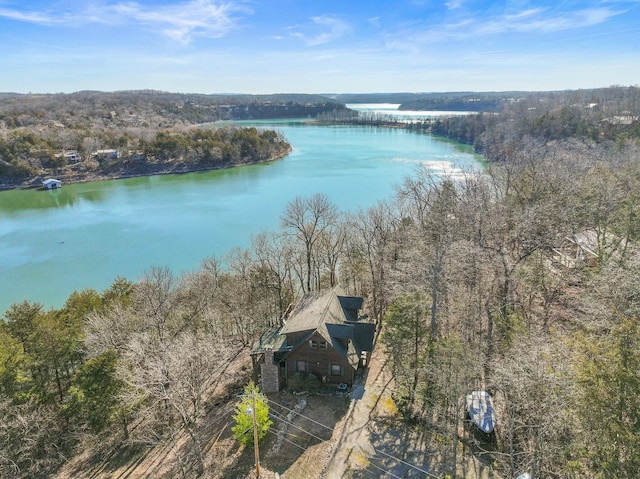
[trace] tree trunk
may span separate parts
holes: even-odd
[[[491,374],[491,363],[493,356],[493,327],[494,323],[493,316],[489,308],[488,300],[485,304],[485,310],[488,322],[487,327],[487,350],[485,362],[484,367],[484,375],[485,383],[489,383]]]

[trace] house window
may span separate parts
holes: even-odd
[[[331,364],[331,375],[334,376],[342,376],[342,366],[338,364]]]
[[[306,372],[307,370],[307,365],[306,361],[298,360],[296,362],[296,371],[299,372]]]
[[[314,340],[310,340],[309,343],[310,348],[314,348],[314,349],[318,348],[318,341]]]
[[[328,347],[328,345],[326,341],[319,341],[319,349],[325,349],[325,351]]]

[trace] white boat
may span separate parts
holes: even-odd
[[[469,416],[473,423],[482,431],[488,434],[492,432],[495,426],[495,414],[489,393],[485,391],[474,391],[466,396],[466,403]]]

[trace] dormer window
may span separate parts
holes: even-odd
[[[318,341],[314,340],[310,340],[309,343],[309,347],[315,349],[319,348],[318,347]]]
[[[325,341],[319,341],[319,349],[324,349],[324,350],[328,349],[328,343]]]

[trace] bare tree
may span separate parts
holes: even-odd
[[[249,250],[234,248],[228,253],[226,262],[229,266],[230,271],[221,277],[220,286],[220,293],[216,298],[217,307],[220,319],[226,328],[226,334],[230,340],[236,342],[245,347],[251,345],[270,323],[275,320],[270,297],[262,295],[262,291],[256,287],[256,271],[257,263]]]
[[[205,401],[229,375],[228,368],[232,360],[241,352],[214,335],[199,335],[186,331],[171,339],[171,343],[161,350],[156,350],[148,339],[148,335],[143,333],[132,339],[130,348],[126,355],[124,364],[134,365],[123,369],[122,374],[130,387],[138,391],[148,406],[147,414],[161,422],[161,426],[166,430],[166,436],[171,439],[182,431],[186,432],[191,442],[190,455],[194,458],[198,477],[204,472],[204,453],[203,421],[205,417]],[[159,404],[165,405],[158,409]]]
[[[177,328],[180,317],[178,313],[179,308],[177,291],[178,281],[173,275],[169,268],[153,267],[146,272],[140,282],[136,284],[132,297],[132,304],[136,317],[140,319],[142,329],[152,329],[154,333],[153,340],[163,344]]]
[[[388,303],[387,267],[389,262],[390,246],[393,237],[394,231],[390,205],[381,202],[365,211],[361,210],[349,216],[347,220],[349,234],[346,238],[346,262],[350,271],[350,276],[357,279],[362,289],[370,292],[370,309],[377,324],[380,324]],[[364,267],[365,271],[361,271]]]
[[[391,355],[394,375],[398,384],[398,397],[406,411],[412,415],[418,389],[424,387],[424,366],[429,350],[429,333],[424,319],[428,309],[427,305],[428,297],[419,293],[398,297],[390,306],[384,318],[384,341]]]
[[[429,319],[430,332],[432,341],[438,340],[439,334],[439,317],[446,315],[447,296],[448,283],[447,276],[450,249],[456,240],[463,237],[457,211],[459,207],[458,178],[451,176],[439,177],[426,170],[421,168],[413,178],[407,178],[398,190],[398,198],[404,204],[410,223],[405,230],[412,244],[403,255],[406,263],[404,269],[410,283],[423,285],[428,288],[431,301]],[[407,283],[406,279],[401,281]]]
[[[66,442],[69,438],[65,433],[63,424],[54,408],[33,402],[15,403],[2,399],[0,403],[0,476],[8,479],[30,477],[35,477],[52,474],[55,469],[66,460],[65,454],[68,450]]]
[[[194,332],[204,331],[210,333],[216,332],[217,317],[216,300],[220,294],[222,272],[219,262],[214,257],[203,261],[199,270],[183,276],[176,291],[180,305],[183,327]]]
[[[640,197],[635,186],[638,176],[638,166],[631,161],[622,168],[613,168],[605,164],[599,164],[587,171],[582,177],[579,201],[577,207],[579,215],[580,226],[584,229],[595,233],[595,243],[593,247],[600,263],[604,264],[612,258],[623,261],[626,255],[627,245],[638,236],[636,227],[640,213]]]
[[[312,283],[313,269],[314,263],[319,261],[318,254],[318,242],[323,233],[337,224],[338,216],[337,207],[331,203],[326,195],[318,193],[309,198],[296,197],[289,203],[280,219],[281,227],[290,234],[296,237],[303,246],[305,257],[305,277],[304,290],[309,292],[319,287],[318,282]]]
[[[540,338],[535,333],[521,336],[515,342],[496,367],[494,377],[497,387],[495,398],[500,427],[499,432],[503,455],[498,456],[501,467],[511,478],[528,471],[532,478],[561,476],[566,462],[567,447],[581,431],[577,421],[577,385],[575,373],[571,368],[572,360],[570,351],[562,345],[556,344],[548,337]]]
[[[328,286],[332,287],[336,286],[338,281],[337,274],[338,267],[340,260],[343,256],[344,252],[344,245],[347,231],[345,223],[339,221],[335,226],[327,229],[320,235],[318,242],[319,258],[321,261],[319,266],[323,266],[328,278]],[[318,271],[319,280],[318,284],[325,285],[322,281],[322,271]]]
[[[125,350],[126,346],[131,334],[138,329],[138,319],[134,317],[131,311],[120,303],[113,303],[110,308],[105,311],[95,311],[88,314],[86,320],[84,344],[87,349],[90,358],[105,351],[111,349],[121,352]]]
[[[275,299],[277,306],[277,318],[279,324],[287,308],[294,298],[292,271],[293,255],[291,246],[287,240],[287,236],[275,233],[265,232],[252,237],[251,241],[253,250],[256,257],[260,286],[266,290],[266,295]]]
[[[564,267],[553,266],[547,255],[541,251],[537,251],[526,260],[518,275],[521,287],[518,294],[521,298],[520,302],[522,315],[527,318],[529,323],[540,325],[544,333],[548,335],[553,318],[553,306],[561,299],[563,290],[569,282],[570,274]]]

